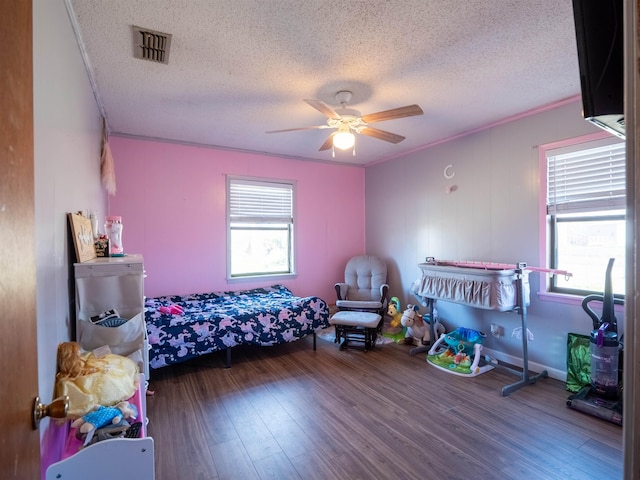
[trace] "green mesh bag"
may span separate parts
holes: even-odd
[[[567,347],[567,372],[566,389],[571,392],[575,393],[584,387],[590,385],[591,381],[591,365],[590,342],[590,337],[582,334],[569,333]]]

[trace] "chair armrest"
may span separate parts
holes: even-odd
[[[338,300],[345,300],[347,297],[348,288],[349,288],[348,284],[344,283],[336,283],[334,286]]]
[[[380,288],[381,297],[380,298],[380,302],[382,302],[384,304],[388,296],[388,291],[389,287],[388,284],[383,284]]]

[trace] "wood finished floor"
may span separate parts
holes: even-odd
[[[622,478],[622,427],[567,408],[564,383],[546,378],[502,398],[500,388],[517,380],[516,376],[497,369],[474,378],[463,378],[440,371],[425,362],[425,354],[409,356],[407,345],[386,344],[366,353],[355,350],[339,351],[337,344],[319,338],[314,353],[311,337],[293,343],[272,347],[235,347],[230,370],[223,367],[224,354],[218,353],[152,372],[150,388],[156,395],[147,398],[150,435],[155,439],[156,479],[220,480],[225,479],[548,479],[610,480]]]

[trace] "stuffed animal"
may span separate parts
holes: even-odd
[[[401,321],[402,315],[400,312],[400,302],[398,297],[392,297],[389,302],[387,309],[387,315],[391,317],[390,327],[396,328],[401,326]]]
[[[133,404],[123,401],[112,407],[102,406],[98,406],[93,410],[72,422],[71,426],[79,429],[81,433],[87,433],[110,424],[116,425],[123,420],[135,419],[138,414],[137,408]]]
[[[422,316],[418,314],[418,307],[414,305],[409,304],[403,314],[401,319],[401,323],[406,329],[405,343],[413,343],[419,345],[426,345],[430,343],[431,339],[431,329],[429,323],[424,320]],[[439,334],[444,333],[444,327],[436,320],[434,327],[434,331],[437,337]]]
[[[158,311],[165,314],[178,315],[183,315],[184,312],[183,307],[180,306],[175,304],[173,304],[169,306],[162,306],[158,308]]]
[[[418,307],[413,305],[409,304],[405,310],[401,318],[401,324],[406,328],[405,343],[416,343],[425,345],[430,342],[431,338],[429,325],[423,320],[421,315],[418,314]]]

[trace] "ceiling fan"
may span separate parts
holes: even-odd
[[[276,133],[293,131],[330,128],[335,129],[320,147],[319,151],[327,150],[334,147],[345,150],[354,147],[356,133],[365,135],[395,144],[401,142],[406,137],[370,126],[368,124],[424,114],[423,110],[417,105],[411,105],[374,113],[363,115],[358,111],[347,107],[352,97],[352,92],[344,90],[336,93],[335,97],[341,106],[338,112],[322,101],[311,99],[304,99],[305,102],[327,117],[327,123],[323,125],[269,131],[265,133]],[[352,153],[355,155],[355,148]]]

